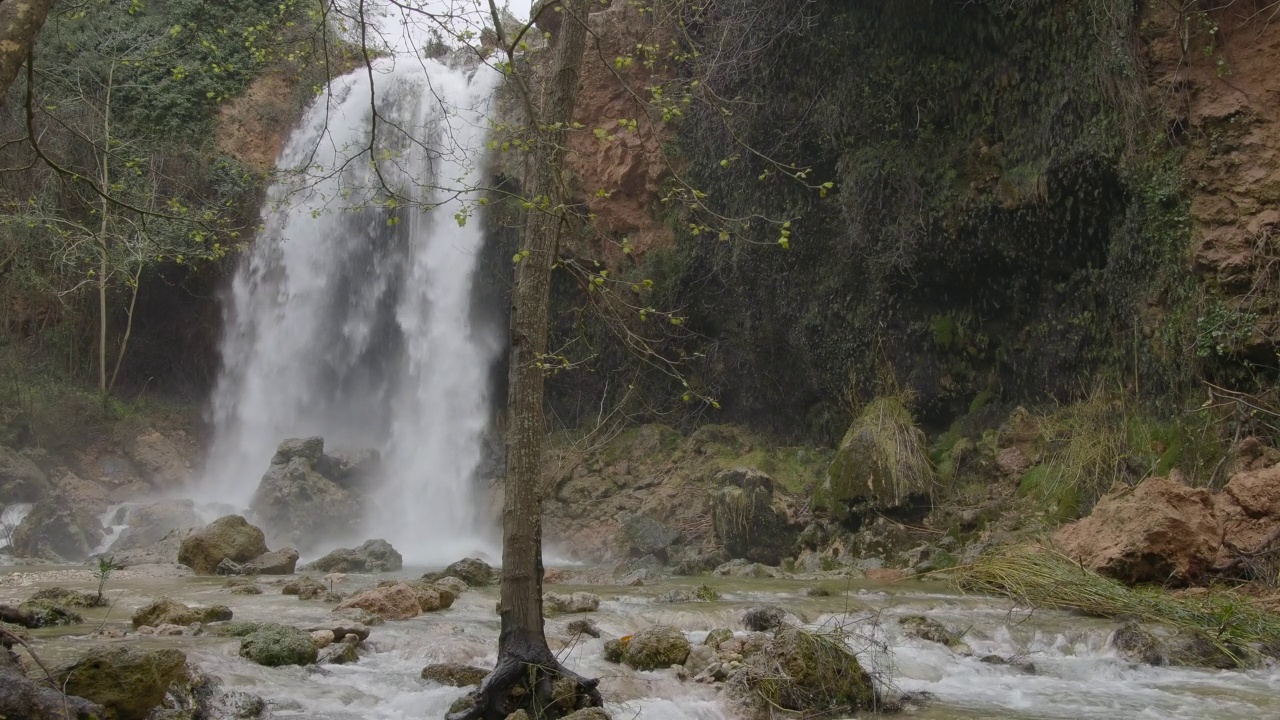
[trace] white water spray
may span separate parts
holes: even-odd
[[[214,436],[202,490],[207,498],[247,507],[277,444],[286,437],[323,436],[327,447],[375,447],[384,455],[382,493],[368,522],[370,537],[386,538],[413,563],[447,562],[476,549],[479,535],[472,478],[481,459],[488,404],[486,380],[500,343],[496,335],[479,329],[472,306],[473,281],[483,240],[479,217],[457,218],[475,203],[487,131],[486,115],[497,74],[487,68],[455,69],[433,61],[385,62],[375,65],[372,81],[366,68],[334,81],[292,134],[277,164],[284,177],[269,192],[262,231],[238,269],[226,308],[222,355],[224,366],[212,399]]]

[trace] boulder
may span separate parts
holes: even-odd
[[[739,468],[721,472],[714,479],[719,488],[712,495],[712,520],[716,538],[732,558],[742,558],[770,565],[778,565],[784,556],[790,555],[798,536],[798,530],[790,525],[786,513],[774,505],[774,482],[767,474],[751,469]]]
[[[600,601],[599,596],[589,592],[576,592],[569,594],[562,594],[550,592],[544,594],[543,599],[544,606],[549,613],[566,614],[591,612],[598,609]]]
[[[677,575],[700,575],[711,571],[731,559],[721,546],[690,545],[676,545],[668,548],[667,553],[669,567],[671,572]]]
[[[683,664],[685,669],[689,676],[697,676],[707,669],[717,658],[716,649],[708,645],[703,644],[693,646]]]
[[[403,566],[402,556],[386,540],[372,539],[366,541],[357,548],[340,548],[305,566],[304,570],[324,572],[385,572],[401,570]]]
[[[238,563],[226,558],[221,561],[215,570],[215,574],[222,576],[254,576],[258,574],[257,569],[252,567],[247,564]]]
[[[378,615],[389,620],[401,620],[415,617],[422,612],[418,590],[405,583],[396,583],[391,585],[369,589],[343,601],[335,610],[343,610],[358,608]]]
[[[31,629],[45,627],[80,624],[84,621],[82,616],[55,601],[54,600],[30,600],[22,603],[16,608],[9,606],[0,606],[0,620]]]
[[[294,574],[299,555],[298,551],[287,547],[279,550],[268,552],[253,559],[244,564],[245,567],[252,570],[252,574],[271,575],[289,575]]]
[[[113,553],[144,548],[160,542],[174,530],[198,527],[201,523],[191,500],[166,500],[128,509],[124,519],[127,527],[111,546],[108,552]]]
[[[448,576],[431,582],[438,587],[447,589],[456,597],[469,590],[469,585],[464,581],[459,578]]]
[[[191,608],[185,604],[168,597],[161,597],[135,611],[131,620],[134,627],[149,626],[153,628],[163,624],[170,624],[184,627],[196,623],[224,622],[230,620],[234,614],[229,608],[221,605],[199,608]]]
[[[855,654],[842,640],[789,627],[781,630],[758,651],[747,657],[745,667],[730,680],[733,690],[745,700],[767,711],[778,710],[792,711],[810,716],[843,716],[878,707],[879,701],[873,679],[860,665]]]
[[[455,598],[454,594],[446,588],[420,580],[407,583],[418,595],[420,609],[424,612],[431,612],[450,608]],[[384,586],[397,584],[389,581],[379,584]]]
[[[929,499],[933,478],[927,454],[924,433],[916,426],[909,410],[896,397],[883,397],[870,402],[847,430],[828,470],[828,476],[820,494],[839,519],[843,519],[852,506],[881,509],[907,507]]]
[[[317,663],[321,665],[333,665],[352,664],[357,662],[359,658],[357,647],[357,642],[347,642],[344,637],[344,641],[332,644],[319,653]]]
[[[105,537],[105,533],[97,515],[88,508],[75,505],[69,498],[60,494],[52,494],[37,502],[13,532],[11,538],[13,553],[18,556],[78,561],[86,559]]]
[[[131,567],[139,565],[167,564],[177,565],[182,543],[188,536],[195,532],[197,528],[182,528],[168,533],[157,543],[140,548],[121,551],[112,551],[106,554],[119,567]]]
[[[1089,516],[1062,528],[1055,534],[1055,541],[1066,555],[1099,573],[1129,583],[1185,583],[1197,581],[1210,569],[1220,549],[1221,527],[1214,513],[1214,499],[1207,490],[1190,488],[1175,479],[1153,477],[1142,482],[1134,488],[1122,487],[1113,490],[1099,501]]]
[[[714,574],[718,576],[763,578],[768,577],[777,577],[781,574],[778,568],[765,565],[755,562],[750,562],[744,559],[736,559],[720,565],[714,570]]]
[[[84,698],[59,692],[47,686],[47,681],[34,679],[37,675],[27,675],[17,655],[11,652],[8,638],[2,638],[0,644],[0,718],[10,718],[16,720],[98,720],[106,715],[105,708]]]
[[[108,603],[106,599],[95,594],[58,587],[40,589],[30,599],[34,601],[43,600],[54,602],[66,607],[72,607],[89,608],[106,606]]]
[[[175,649],[150,650],[129,646],[99,646],[89,650],[85,656],[70,664],[57,669],[54,674],[69,694],[87,699],[105,707],[106,717],[118,720],[145,720],[152,710],[162,705],[170,685],[182,679],[186,673],[186,655]]]
[[[74,507],[99,516],[106,511],[110,505],[109,494],[106,488],[95,482],[83,479],[71,472],[66,471],[56,481],[55,493],[63,497]]]
[[[0,446],[0,507],[16,503],[36,503],[50,493],[52,487],[46,475],[34,461],[26,455],[10,448]]]
[[[128,456],[142,473],[144,479],[152,485],[160,488],[177,486],[185,482],[190,474],[190,467],[186,455],[173,441],[155,430],[138,435],[127,447]]]
[[[324,440],[320,437],[310,437],[308,438],[296,438],[286,439],[279,444],[276,452],[271,460],[271,465],[285,465],[296,458],[313,464],[319,462],[323,456],[324,446]]]
[[[318,437],[303,441],[287,440],[279,447],[270,467],[263,476],[250,506],[254,516],[280,538],[292,545],[308,550],[323,538],[355,529],[351,524],[361,515],[359,499],[320,473],[315,466],[324,444]],[[299,443],[298,447],[291,447],[289,443]]]
[[[240,656],[260,665],[271,667],[277,667],[291,665],[310,665],[318,660],[318,650],[310,634],[298,628],[279,624],[271,623],[259,626],[252,632],[242,638],[239,652]]]
[[[443,685],[454,687],[466,687],[479,685],[489,673],[489,670],[457,663],[443,663],[428,665],[422,670],[421,677],[426,680],[433,681]]]
[[[1232,476],[1224,488],[1215,498],[1215,514],[1221,523],[1224,541],[1214,566],[1221,569],[1233,569],[1237,559],[1237,551],[1256,552],[1269,542],[1274,542],[1272,535],[1280,526],[1280,465],[1269,468],[1239,472]]]
[[[316,466],[317,470],[341,487],[360,496],[366,496],[370,491],[369,483],[378,477],[381,464],[380,453],[375,449],[358,449],[324,453]]]
[[[573,620],[566,624],[565,628],[565,632],[571,635],[583,635],[598,639],[601,635],[601,631],[593,620],[584,618]]]
[[[680,539],[680,532],[646,516],[624,513],[619,519],[619,529],[615,540],[619,555],[639,558],[649,555],[666,558],[668,549]]]
[[[285,584],[280,591],[285,595],[294,595],[304,600],[321,599],[328,599],[332,594],[326,586],[317,580],[309,576],[305,576]]]
[[[314,638],[319,634],[327,634],[330,642],[340,642],[349,635],[355,636],[357,642],[364,642],[370,636],[370,630],[368,626],[359,622],[336,622],[317,627],[313,627],[308,630]]]
[[[180,563],[188,566],[198,574],[213,575],[219,565],[225,558],[241,564],[268,553],[264,533],[239,515],[225,516],[190,534],[181,541],[178,559]]]
[[[455,577],[462,580],[470,586],[475,587],[485,587],[493,584],[497,579],[497,571],[482,560],[474,558],[467,558],[451,564],[442,571],[424,574],[422,580],[434,581],[449,577]]]
[[[898,622],[906,635],[955,648],[961,644],[962,634],[954,632],[948,629],[938,621],[919,615],[901,617]]]
[[[742,624],[748,631],[772,631],[782,627],[786,616],[786,611],[777,605],[766,605],[748,609],[743,615]]]
[[[631,635],[625,646],[622,657],[623,662],[637,670],[655,670],[683,664],[690,652],[691,645],[682,632],[673,626],[655,625],[643,629]]]

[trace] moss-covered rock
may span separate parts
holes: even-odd
[[[932,488],[932,472],[927,454],[925,436],[900,398],[882,397],[868,404],[846,433],[829,468],[827,481],[819,496],[839,517],[855,504],[877,509],[897,508],[929,496]]]
[[[962,639],[962,634],[951,631],[938,621],[919,615],[902,617],[899,621],[904,633],[910,636],[952,647],[960,646]]]
[[[493,584],[496,580],[498,575],[497,570],[480,559],[474,558],[466,558],[451,564],[442,571],[424,574],[421,579],[431,582],[448,577],[453,577],[463,580],[470,587],[486,587]]]
[[[223,517],[185,537],[181,542],[178,559],[180,563],[188,566],[198,574],[213,575],[220,564],[225,558],[237,563],[245,563],[268,553],[264,533],[237,514]]]
[[[174,649],[149,650],[124,646],[94,647],[82,658],[57,670],[55,674],[64,685],[69,694],[85,698],[101,705],[106,709],[106,718],[116,720],[145,720],[150,712],[161,705],[170,685],[184,677],[186,665],[186,654]]]
[[[454,687],[465,687],[479,685],[489,673],[489,670],[457,663],[430,664],[423,669],[421,675],[423,679]]]
[[[58,625],[72,625],[84,622],[84,618],[79,614],[51,600],[30,600],[19,605],[19,610],[29,615],[33,622],[27,627],[46,627]]]
[[[104,598],[94,594],[58,587],[40,589],[32,596],[30,600],[46,600],[54,602],[65,607],[89,608],[106,606],[109,602]]]
[[[232,619],[233,613],[228,606],[220,605],[198,608],[192,608],[169,597],[161,597],[135,611],[132,617],[133,627],[147,626],[156,627],[163,624],[185,626],[197,622],[203,623],[224,622]]]
[[[790,524],[785,511],[775,506],[773,479],[765,473],[749,468],[736,468],[721,472],[714,478],[718,489],[713,492],[711,503],[713,529],[717,539],[732,557],[777,566],[783,557],[790,554],[800,530]]]
[[[680,630],[674,627],[662,625],[655,625],[643,629],[631,635],[625,644],[622,660],[628,665],[638,670],[653,670],[666,668],[683,663],[691,649],[691,644]]]
[[[290,665],[308,665],[316,662],[319,653],[310,634],[296,627],[272,623],[260,626],[242,639],[239,651],[240,656],[258,664],[270,667],[276,667]]]
[[[773,708],[812,714],[831,713],[854,713],[875,708],[877,704],[876,690],[872,679],[861,666],[842,635],[813,633],[789,626],[779,631],[763,650],[749,657],[745,666],[731,681],[746,702]]]

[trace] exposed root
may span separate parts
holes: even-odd
[[[478,689],[458,703],[447,716],[447,720],[503,720],[518,710],[523,709],[532,717],[553,720],[583,708],[603,706],[603,700],[598,688],[598,680],[585,678],[569,670],[559,663],[549,650],[544,648],[527,648],[524,652],[512,650],[505,653],[494,670],[485,679]]]

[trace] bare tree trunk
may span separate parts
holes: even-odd
[[[107,198],[110,178],[109,171],[111,96],[115,63],[113,62],[109,70],[107,82],[103,115],[103,143],[101,173],[101,185],[103,193],[100,206],[101,219],[98,240],[99,257],[98,286],[99,335],[98,349],[99,387],[101,402],[106,405],[108,393],[107,374],[107,285],[109,269],[108,244],[108,225],[109,207]]]
[[[55,0],[0,0],[0,107],[7,92],[29,54]]]
[[[586,41],[587,0],[564,0],[565,18],[557,39],[551,74],[540,115],[528,120],[540,132],[524,194],[534,206],[528,213],[522,240],[522,255],[512,296],[510,368],[501,599],[500,603],[501,625],[497,666],[473,696],[477,704],[472,709],[450,715],[450,720],[502,720],[519,706],[529,707],[536,717],[555,717],[556,708],[550,707],[553,679],[567,676],[579,685],[575,707],[601,706],[602,702],[594,680],[584,679],[563,668],[548,647],[544,634],[542,598],[542,532],[541,463],[545,430],[543,422],[544,372],[543,362],[547,341],[549,288],[564,220],[561,176],[567,128],[570,124],[578,95],[582,57]],[[510,689],[522,685],[528,691],[512,706]]]

